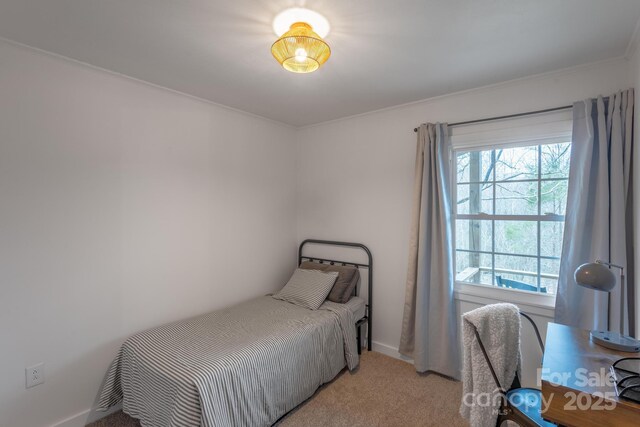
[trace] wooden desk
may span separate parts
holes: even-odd
[[[547,332],[545,350],[541,375],[543,401],[542,406],[542,414],[545,419],[562,425],[571,427],[640,426],[640,404],[627,400],[618,398],[610,381],[603,381],[608,375],[611,364],[620,358],[635,355],[607,349],[591,342],[588,331],[549,322]]]

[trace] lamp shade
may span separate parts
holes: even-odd
[[[606,265],[596,262],[592,263],[586,263],[579,266],[574,273],[574,278],[577,284],[586,288],[607,292],[611,292],[616,284],[616,278],[612,271]]]
[[[308,73],[316,70],[327,61],[331,53],[329,46],[322,39],[319,35],[315,33],[309,24],[302,22],[297,22],[291,25],[290,30],[281,36],[272,46],[271,50],[274,57],[286,70],[297,73]]]

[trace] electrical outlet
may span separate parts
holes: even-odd
[[[25,369],[26,384],[26,388],[30,388],[41,384],[45,382],[45,378],[44,363],[42,362]]]

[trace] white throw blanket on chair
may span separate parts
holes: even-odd
[[[463,368],[463,396],[460,412],[462,416],[469,420],[471,427],[490,427],[496,424],[500,402],[498,396],[494,379],[474,333],[474,325],[477,330],[500,383],[506,392],[511,386],[516,374],[520,374],[521,361],[520,346],[520,318],[518,306],[504,303],[484,306],[464,314],[462,327],[464,351]]]

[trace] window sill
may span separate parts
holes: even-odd
[[[482,285],[472,285],[467,283],[455,282],[454,292],[456,299],[475,303],[486,304],[501,302],[512,303],[518,305],[522,305],[528,308],[538,309],[540,315],[553,317],[555,306],[555,295],[540,294],[518,290],[498,288],[494,286]]]

